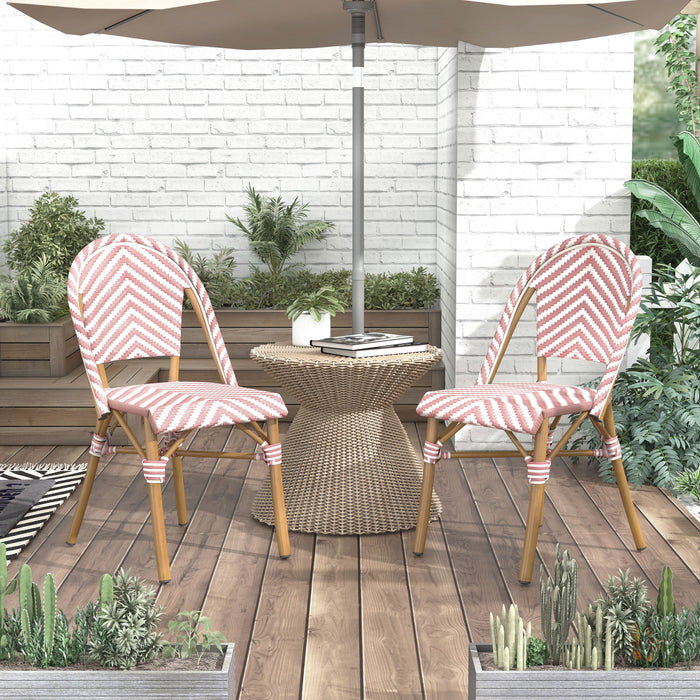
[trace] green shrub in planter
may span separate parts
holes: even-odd
[[[75,257],[84,246],[96,239],[105,226],[101,219],[86,217],[84,212],[77,209],[78,203],[72,195],[62,196],[54,192],[47,192],[36,199],[30,211],[30,218],[12,233],[2,246],[10,269],[18,273],[26,272],[41,255],[45,255],[60,278],[66,279],[71,265]]]
[[[51,321],[67,313],[67,298],[65,281],[55,271],[47,257],[41,254],[29,267],[21,271],[12,279],[5,276],[0,277],[0,319],[23,323],[43,323]]]

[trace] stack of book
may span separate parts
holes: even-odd
[[[415,343],[412,336],[378,332],[370,332],[366,333],[331,337],[311,341],[311,345],[318,348],[324,353],[355,358],[368,357],[425,351],[428,347],[427,343]]]

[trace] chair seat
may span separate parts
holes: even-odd
[[[417,412],[420,416],[532,434],[536,434],[544,418],[591,410],[596,390],[576,386],[558,385],[542,382],[528,383],[513,383],[491,384],[427,392],[417,407]]]
[[[206,382],[175,382],[143,384],[106,389],[109,408],[148,417],[150,424],[156,433],[267,420],[287,416],[287,410],[281,396],[275,393],[232,385]]]

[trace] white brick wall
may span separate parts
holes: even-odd
[[[217,245],[235,246],[242,276],[250,260],[247,245],[224,215],[239,215],[248,181],[261,191],[309,201],[311,215],[336,221],[338,230],[299,258],[316,269],[351,265],[351,65],[349,48],[255,52],[164,45],[102,36],[72,37],[50,30],[3,4],[0,8],[1,148],[0,240],[16,227],[37,195],[48,188],[75,195],[86,210],[105,219],[108,231],[131,231],[155,236],[166,242],[185,237],[193,248],[206,251]],[[634,38],[627,36],[509,50],[486,50],[466,45],[453,49],[389,45],[366,47],[366,270],[375,271],[422,265],[439,275],[442,290],[443,344],[448,385],[473,383],[511,286],[536,253],[569,235],[599,231],[626,238],[629,230],[628,198],[622,184],[630,175]],[[502,372],[505,380],[534,367],[534,341],[516,339]],[[590,374],[552,362],[552,379],[574,381]],[[461,432],[462,446],[493,438],[465,430]]]
[[[564,44],[496,51],[460,45],[459,138],[457,201],[456,384],[461,385],[474,382],[512,286],[537,253],[568,236],[594,232],[606,233],[629,240],[629,208],[627,191],[621,186],[630,175],[633,65],[633,36],[629,35]],[[536,370],[532,314],[524,320],[525,338],[516,335],[499,373],[499,380],[534,378]],[[595,377],[599,368],[580,363],[552,360],[549,364],[549,379],[556,382],[576,382]],[[460,449],[480,449],[489,444],[511,445],[499,432],[476,429],[463,429],[458,436]]]
[[[297,195],[311,204],[310,215],[336,221],[337,231],[298,258],[316,269],[351,265],[351,57],[349,48],[254,52],[165,45],[103,36],[71,37],[45,27],[4,4],[0,5],[0,62],[3,72],[2,114],[3,162],[8,164],[0,224],[0,239],[16,228],[37,195],[48,189],[74,194],[84,209],[105,219],[107,232],[126,230],[154,236],[167,243],[186,237],[194,249],[207,250],[219,244],[237,247],[238,274],[245,276],[250,258],[246,240],[225,217],[240,214],[248,181],[264,193],[280,193],[289,201]],[[366,47],[366,268],[371,272],[423,265],[435,271],[435,240],[436,48],[387,45]]]

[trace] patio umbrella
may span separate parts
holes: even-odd
[[[582,0],[366,0],[130,0],[14,0],[8,4],[43,23],[69,34],[99,33],[180,44],[242,49],[303,48],[346,44],[349,33],[353,49],[353,148],[352,303],[353,333],[362,333],[364,326],[364,100],[362,77],[365,42],[385,42],[453,47],[460,41],[487,48],[500,48],[568,41],[654,28],[660,29],[687,4],[688,0],[599,0],[595,4]]]

